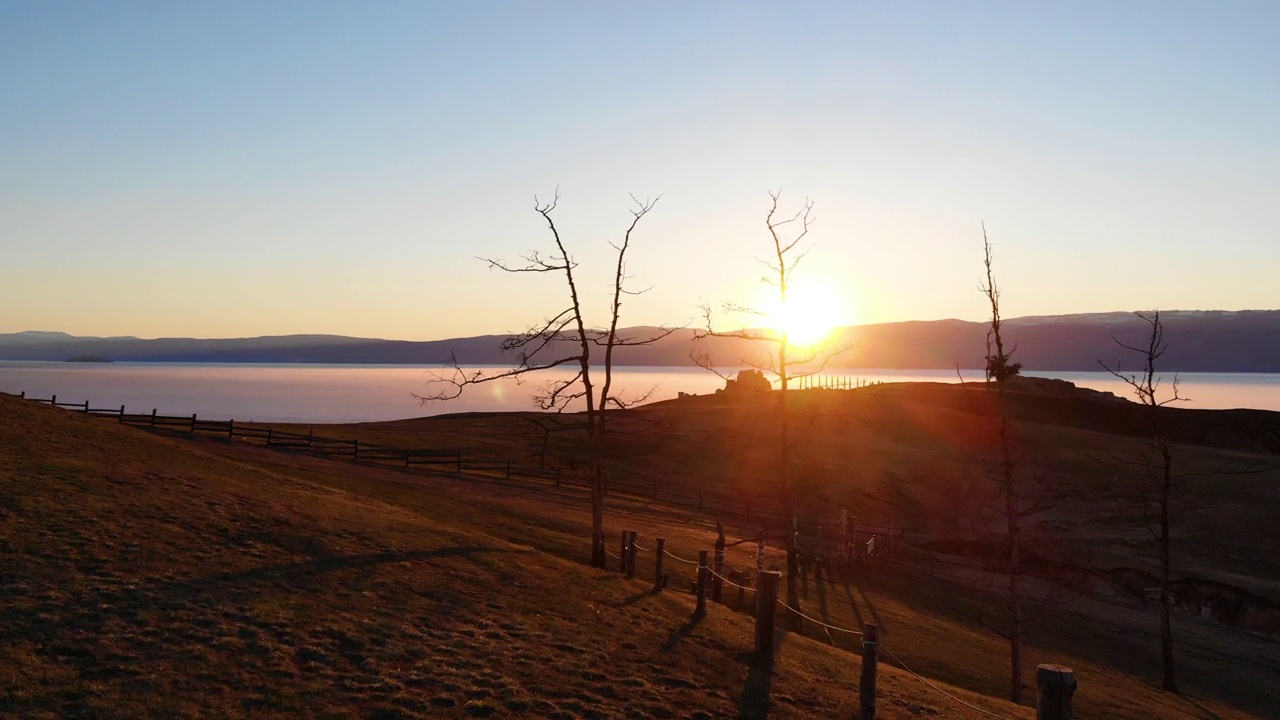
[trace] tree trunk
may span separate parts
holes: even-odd
[[[1160,608],[1162,667],[1162,686],[1164,690],[1175,693],[1179,692],[1175,678],[1171,621],[1171,553],[1169,511],[1170,492],[1172,483],[1171,470],[1171,459],[1167,446],[1161,441],[1162,461],[1163,465],[1160,501],[1160,561],[1161,565]]]
[[[607,564],[603,526],[603,510],[606,487],[606,474],[604,464],[603,442],[596,412],[592,407],[592,403],[588,400],[588,442],[591,456],[592,478],[591,506],[592,510],[592,567],[605,568]]]
[[[1011,622],[1009,636],[1011,668],[1010,700],[1014,703],[1021,703],[1023,680],[1021,644],[1022,628],[1022,614],[1020,580],[1019,533],[1014,496],[1010,493],[1007,505],[1010,520],[1008,530],[1010,535],[1009,554],[1010,565],[1009,582]]]
[[[800,607],[798,571],[798,553],[796,533],[796,507],[790,458],[789,429],[789,381],[787,365],[788,338],[784,329],[779,352],[780,388],[779,406],[780,410],[780,457],[783,492],[784,533],[786,540],[787,570],[787,605],[791,608],[786,615],[786,629],[802,634],[803,626],[798,613]],[[785,284],[782,297],[785,305]]]
[[[1007,528],[1008,536],[1010,630],[1008,638],[1010,645],[1010,701],[1016,703],[1021,703],[1023,683],[1021,643],[1022,629],[1022,614],[1020,580],[1020,553],[1019,494],[1014,471],[1010,433],[1011,432],[1004,391],[1004,379],[997,379],[997,391],[1000,415],[1000,435],[1002,455],[1002,479],[1005,491]]]

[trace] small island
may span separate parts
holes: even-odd
[[[114,362],[113,360],[97,356],[75,356],[66,359],[65,362],[74,363],[110,363]]]

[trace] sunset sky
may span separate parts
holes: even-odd
[[[593,316],[604,324],[611,249],[629,220],[630,194],[663,197],[634,237],[632,271],[647,293],[624,306],[624,325],[688,322],[701,302],[757,302],[769,190],[781,188],[785,208],[814,201],[813,247],[795,282],[821,289],[833,323],[981,317],[981,221],[994,243],[1007,316],[1143,309],[1280,308],[1280,5],[1273,3],[818,3],[355,2],[57,3],[0,1],[0,331],[59,330],[76,334],[216,337],[317,332],[421,340],[517,330],[562,307],[564,287],[548,276],[503,276],[473,256],[511,257],[551,242],[532,201],[561,190],[557,221],[580,267]]]

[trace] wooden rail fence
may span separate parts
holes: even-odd
[[[550,469],[520,466],[508,458],[453,449],[393,447],[363,443],[357,439],[342,439],[280,430],[264,424],[230,420],[201,420],[197,414],[179,416],[161,415],[155,408],[149,413],[129,413],[123,405],[118,408],[93,408],[88,401],[77,403],[61,402],[56,395],[48,399],[29,397],[23,391],[18,397],[90,415],[112,418],[123,424],[173,431],[208,434],[257,443],[274,449],[303,452],[358,462],[411,468],[422,466],[433,467],[457,473],[476,473],[508,479],[521,478],[546,481],[555,486],[590,487],[591,479],[562,468]],[[748,495],[708,490],[693,485],[667,484],[616,479],[609,482],[607,491],[696,511],[761,528],[781,528],[786,524],[783,515],[775,510],[776,500],[767,494]],[[886,526],[865,524],[841,510],[841,516],[806,524],[800,529],[809,535],[805,570],[811,562],[819,572],[835,563],[848,564],[891,558],[903,536],[903,528],[892,523]]]

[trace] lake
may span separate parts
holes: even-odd
[[[446,413],[534,409],[530,391],[550,376],[518,384],[511,380],[470,387],[462,397],[451,401],[420,404],[412,394],[431,394],[430,379],[440,368],[422,366],[278,364],[0,362],[0,391],[43,398],[56,394],[63,402],[90,402],[91,406],[111,408],[125,404],[127,411],[180,415],[199,414],[203,419],[271,422],[357,422],[401,419]],[[1181,373],[1181,394],[1191,400],[1178,406],[1192,408],[1256,408],[1280,411],[1280,374]],[[652,390],[651,401],[672,398],[679,392],[705,394],[723,386],[719,377],[695,367],[628,367],[615,369],[615,387],[622,388],[624,397],[637,397]],[[828,377],[844,377],[848,382],[957,381],[954,370],[841,369]],[[1087,387],[1132,397],[1122,382],[1104,372],[1044,373],[1027,370],[1027,374],[1062,379]],[[981,371],[965,371],[966,380],[981,380]]]

